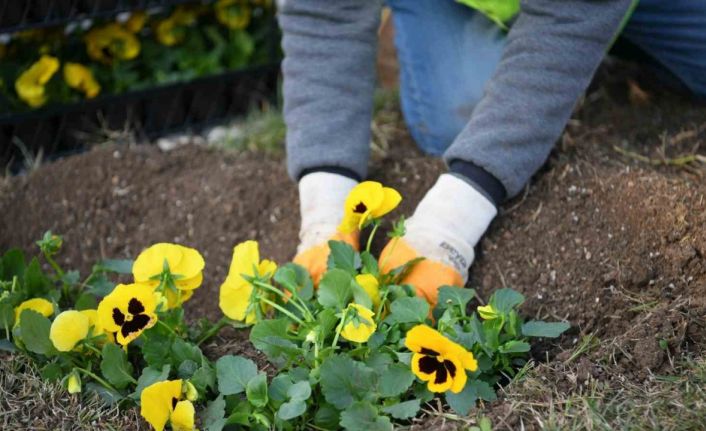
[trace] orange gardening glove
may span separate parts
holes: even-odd
[[[314,246],[300,253],[294,258],[293,262],[302,266],[307,269],[312,278],[315,287],[317,287],[321,278],[327,269],[327,262],[330,251],[328,241]],[[357,251],[359,248],[359,231],[355,231],[348,234],[338,232],[331,237],[330,240],[341,241],[345,242],[352,246]]]
[[[463,287],[464,283],[461,274],[452,267],[430,259],[424,259],[414,265],[402,281],[402,283],[412,285],[415,289],[417,295],[426,299],[433,308],[437,304],[438,288],[446,285]],[[383,273],[387,273],[394,269],[403,265],[413,259],[420,257],[419,253],[402,238],[395,238],[386,245],[380,256],[380,268]]]

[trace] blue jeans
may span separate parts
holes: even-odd
[[[395,41],[400,64],[401,103],[404,116],[413,137],[422,150],[433,155],[441,155],[467,123],[475,106],[482,96],[485,84],[491,77],[501,57],[505,42],[505,33],[483,15],[452,0],[386,0],[392,10],[395,29]],[[706,97],[706,0],[641,0],[621,35],[666,68],[696,95]]]

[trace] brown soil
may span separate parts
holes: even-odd
[[[585,100],[544,169],[524,194],[507,204],[482,244],[483,253],[474,265],[470,283],[485,299],[496,288],[506,284],[523,292],[528,300],[523,310],[527,316],[570,320],[574,329],[558,342],[535,350],[541,361],[549,351],[550,361],[564,361],[583,335],[593,334],[600,343],[574,366],[581,379],[644,379],[652,372],[668,373],[672,366],[668,358],[687,353],[702,353],[706,331],[706,188],[703,165],[671,166],[658,163],[686,153],[703,153],[706,136],[706,109],[674,96],[651,94],[648,100],[618,82],[614,90],[599,89]],[[187,307],[191,316],[218,317],[217,292],[235,244],[248,238],[260,241],[262,255],[283,263],[291,258],[296,247],[299,216],[296,188],[286,175],[282,160],[251,154],[231,154],[191,145],[164,154],[152,146],[107,146],[48,165],[26,176],[6,180],[0,200],[0,251],[15,245],[34,253],[34,242],[47,228],[65,236],[64,264],[86,271],[100,257],[134,257],[143,247],[158,241],[178,242],[198,248],[207,259],[206,282]],[[370,176],[399,189],[406,200],[395,215],[408,214],[444,167],[439,162],[420,155],[403,134],[388,154],[374,161]],[[618,153],[614,145],[655,159],[655,166]],[[577,380],[553,375],[558,390],[574,390]],[[516,424],[500,402],[492,411],[510,427]]]

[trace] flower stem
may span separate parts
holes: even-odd
[[[262,288],[275,294],[288,301],[300,311],[307,322],[310,322],[314,320],[313,316],[304,303],[302,303],[300,297],[299,299],[294,292],[291,297],[287,297],[285,293],[282,291],[269,284],[258,281],[253,281],[253,284],[258,287]]]
[[[371,232],[368,238],[366,246],[366,250],[369,254],[372,243],[372,241],[376,233],[376,232],[380,225],[380,221],[376,219],[373,223],[373,227]]]
[[[259,300],[260,301],[271,306],[287,316],[296,322],[301,325],[305,323],[295,315],[289,311],[272,301],[268,299],[261,296],[260,295]]]
[[[51,256],[49,253],[43,252],[44,256],[47,261],[54,270],[58,276],[59,278],[63,278],[64,274],[64,272],[61,268]]]
[[[229,325],[233,326],[235,328],[244,328],[248,326],[243,324],[233,322],[229,319],[223,316],[214,326],[207,331],[197,340],[196,345],[200,345],[207,340],[216,335],[220,332],[220,330]]]
[[[392,244],[390,250],[390,252],[386,254],[379,266],[380,271],[382,272],[385,265],[390,256],[393,254],[398,243],[400,238],[399,236],[395,236],[393,240],[392,239]]]
[[[161,320],[157,319],[157,324],[164,328],[173,335],[178,337],[178,335],[173,329],[163,322]]]
[[[117,392],[117,389],[115,388],[109,383],[92,372],[84,368],[78,367],[74,368],[95,380],[103,386],[108,389]],[[133,383],[137,383],[133,378]]]
[[[336,330],[333,341],[332,342],[332,350],[335,352],[336,347],[341,333],[348,316],[349,310],[349,308],[346,308],[343,313],[338,325],[337,324]]]
[[[87,347],[95,353],[99,355],[100,357],[102,354],[103,353],[94,346],[90,344],[86,343],[85,346]]]

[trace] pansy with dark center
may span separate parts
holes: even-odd
[[[422,348],[421,352],[421,356],[418,360],[420,370],[427,374],[435,374],[434,384],[441,384],[445,383],[449,377],[452,379],[456,376],[456,366],[450,360],[444,359],[440,359],[438,353],[430,349]]]
[[[138,332],[145,328],[150,323],[150,317],[144,314],[145,309],[142,303],[136,298],[131,298],[128,304],[128,314],[126,315],[121,312],[117,307],[113,309],[113,319],[115,323],[121,327],[120,332],[123,337],[127,337],[132,333]]]
[[[367,211],[367,207],[366,206],[363,202],[360,202],[354,207],[353,212],[359,214],[363,214]]]
[[[120,284],[108,295],[102,300],[98,307],[98,317],[106,332],[117,333],[117,342],[122,345],[126,345],[141,335],[143,331],[153,326],[157,321],[156,310],[156,298],[153,289],[141,284],[134,284],[126,285]]]

